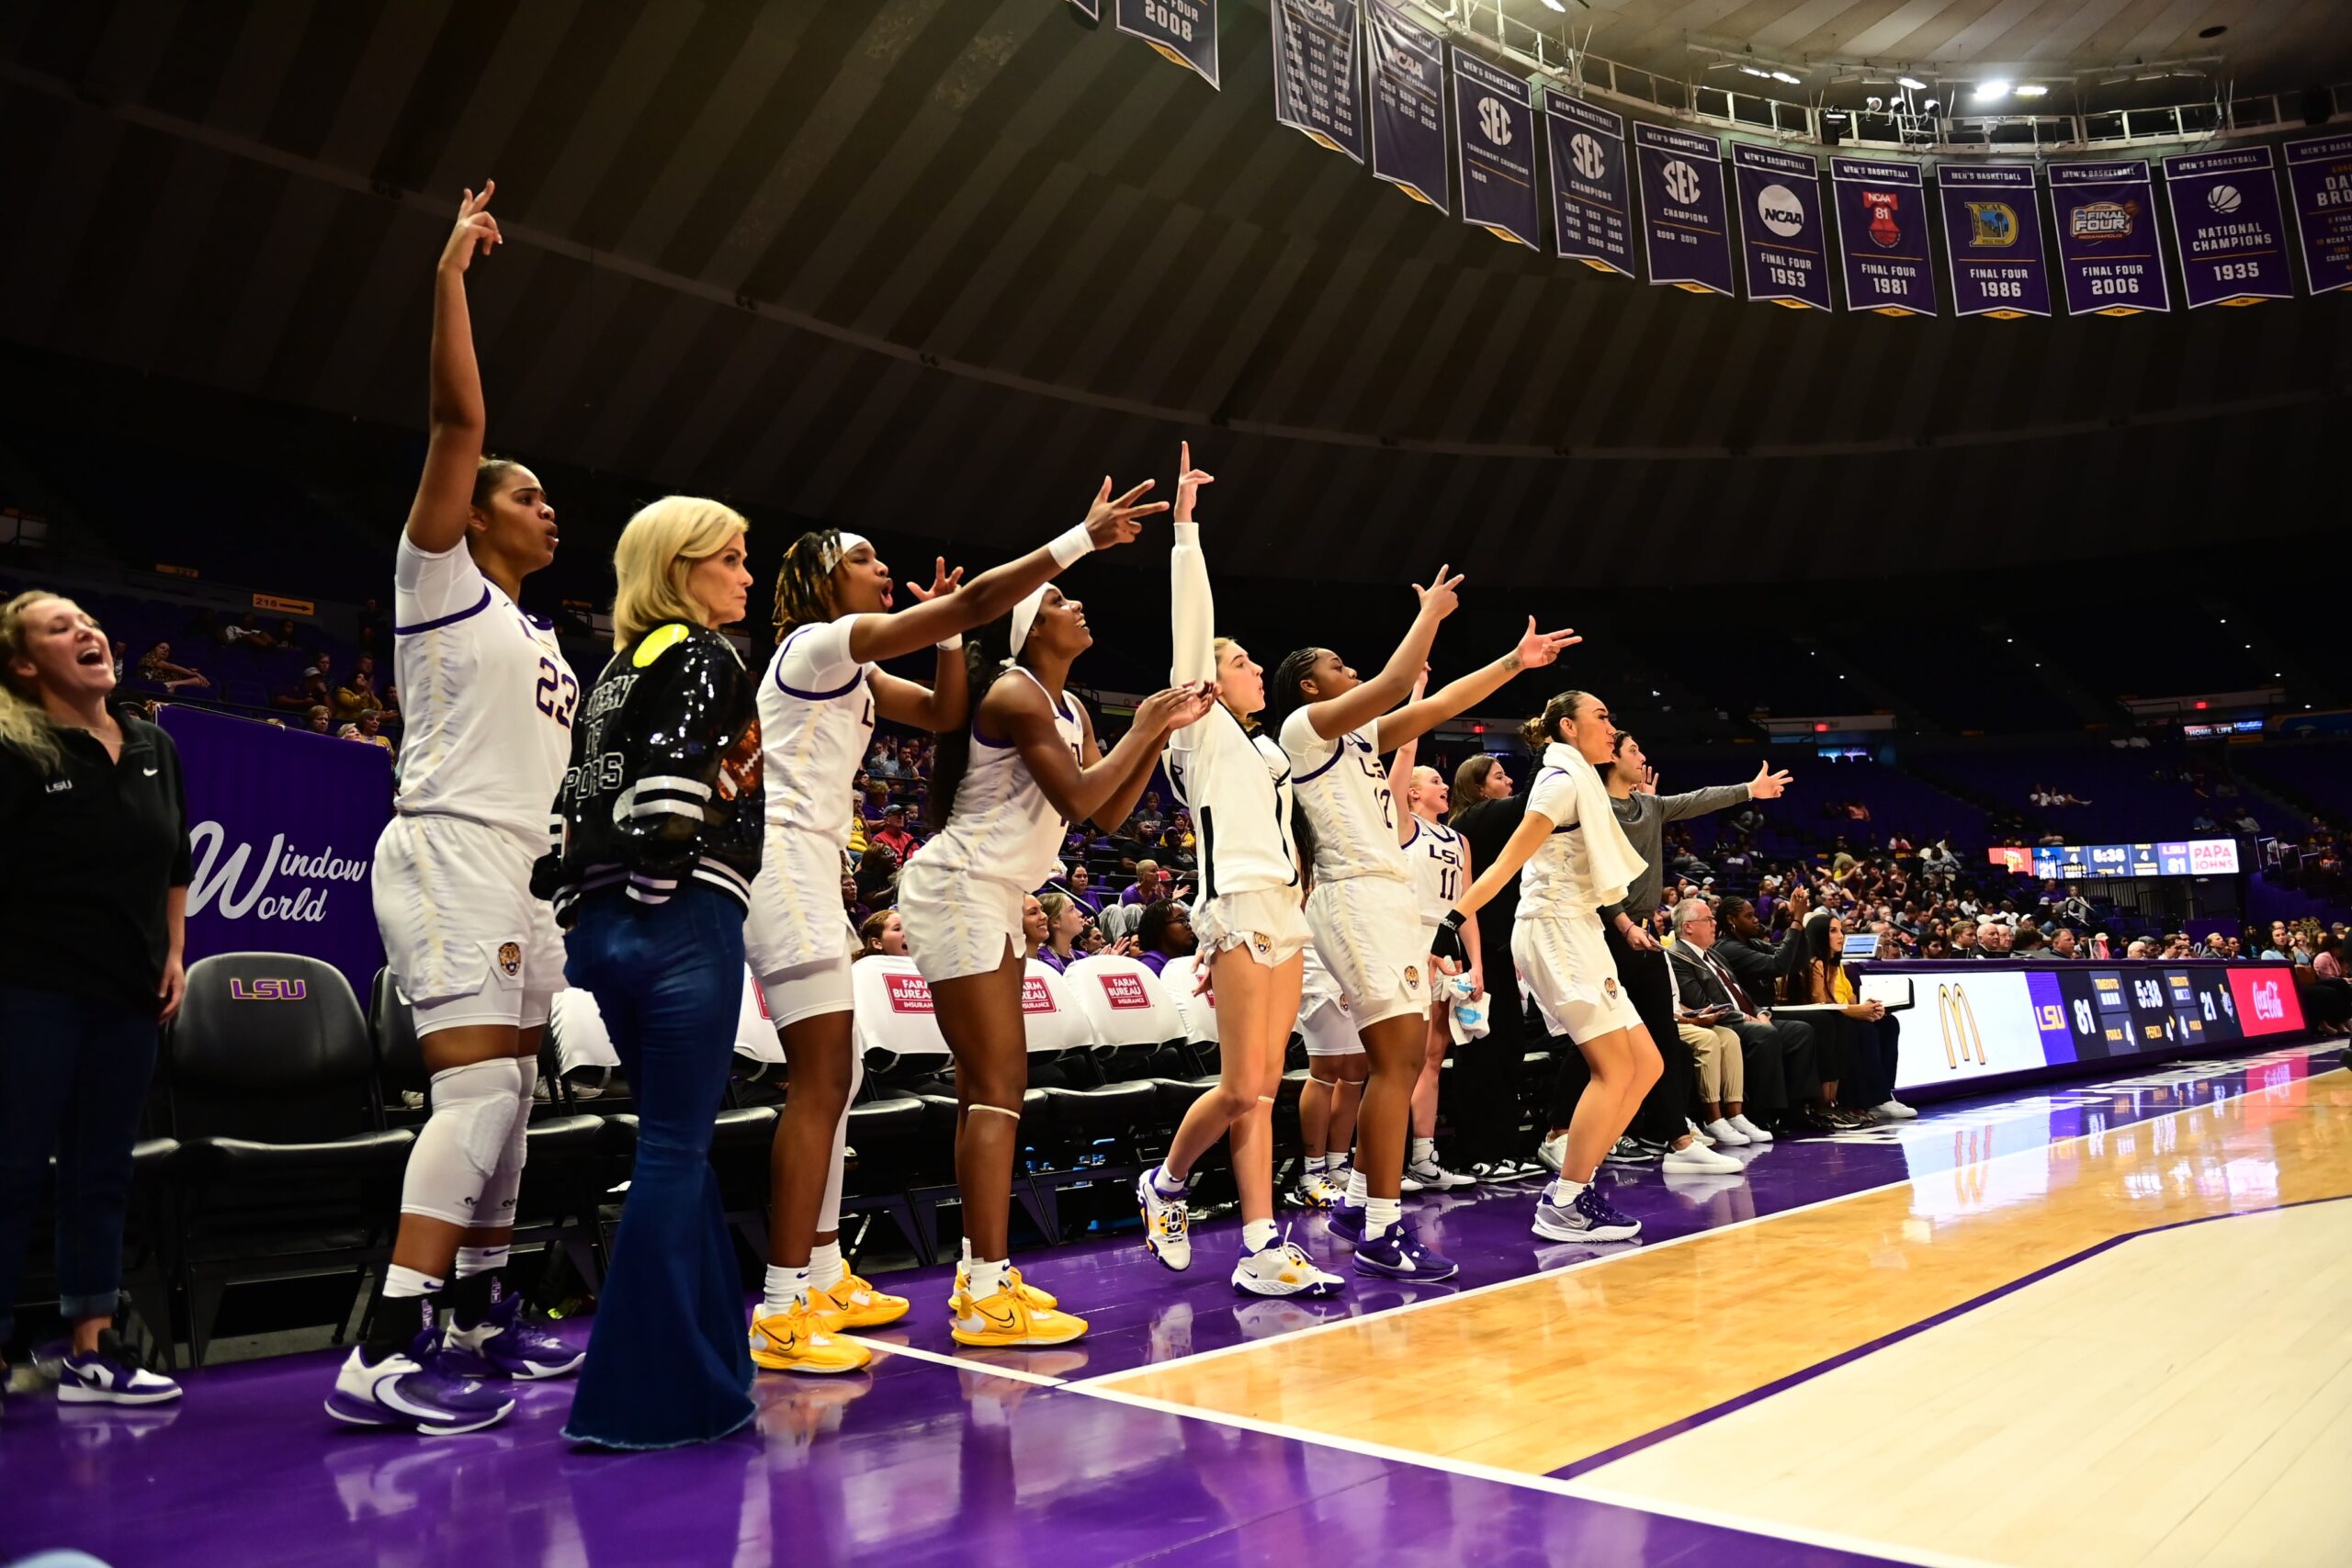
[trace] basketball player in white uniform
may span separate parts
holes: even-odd
[[[550,624],[525,614],[517,601],[523,578],[551,562],[557,543],[555,513],[536,476],[517,462],[483,458],[484,406],[464,289],[467,267],[500,242],[489,186],[467,195],[438,265],[431,361],[431,429],[424,473],[396,554],[393,656],[407,723],[393,817],[377,843],[371,892],[390,973],[412,1005],[431,1080],[431,1113],[408,1158],[397,1239],[364,1339],[342,1365],[327,1409],[339,1420],[445,1434],[493,1424],[513,1405],[495,1378],[556,1376],[576,1369],[582,1355],[523,1318],[520,1295],[495,1293],[511,1237],[542,1031],[563,977],[564,949],[548,908],[530,892],[531,864],[548,848],[552,804],[567,766],[578,686]]]
[[[1436,769],[1413,764],[1418,741],[1398,749],[1392,761],[1392,776],[1406,780],[1406,807],[1399,839],[1410,866],[1425,945],[1433,954],[1429,972],[1437,989],[1450,967],[1469,975],[1474,995],[1484,987],[1477,931],[1466,926],[1462,933],[1466,960],[1458,965],[1433,956],[1440,922],[1469,885],[1472,857],[1466,840],[1442,821],[1450,802],[1449,784]],[[1430,1002],[1421,1069],[1411,1095],[1412,1137],[1401,1190],[1407,1193],[1447,1190],[1476,1184],[1475,1178],[1447,1170],[1437,1161],[1434,1139],[1442,1063],[1452,1041],[1450,995],[1435,995]]]
[[[1525,739],[1541,759],[1521,824],[1443,921],[1442,931],[1455,932],[1513,876],[1520,877],[1520,900],[1513,927],[1512,957],[1551,1033],[1569,1035],[1590,1066],[1593,1077],[1573,1111],[1560,1176],[1542,1193],[1532,1228],[1537,1235],[1558,1241],[1619,1241],[1637,1238],[1640,1224],[1616,1210],[1593,1184],[1600,1161],[1616,1144],[1662,1069],[1661,1057],[1619,978],[1597,911],[1622,899],[1645,865],[1618,822],[1595,763],[1613,761],[1616,737],[1606,705],[1590,694],[1572,690],[1556,695],[1524,729]]]
[[[967,651],[976,693],[970,731],[943,737],[929,806],[940,830],[899,874],[899,907],[910,955],[932,990],[936,1018],[953,1055],[958,1102],[956,1167],[971,1257],[953,1304],[955,1341],[975,1347],[1059,1345],[1083,1335],[1087,1325],[1023,1281],[1009,1261],[1008,1211],[1026,1075],[1022,916],[1023,898],[1055,874],[1066,821],[1121,822],[1135,808],[1170,730],[1199,720],[1212,701],[1205,687],[1166,689],[1138,705],[1131,728],[1106,757],[1100,752],[1087,710],[1065,690],[1071,663],[1092,641],[1080,604],[1049,583],[1023,597],[1008,617],[982,627]]]
[[[1297,1023],[1308,1060],[1309,1080],[1302,1087],[1298,1111],[1305,1156],[1301,1174],[1293,1190],[1293,1200],[1304,1208],[1330,1209],[1344,1199],[1351,1175],[1349,1159],[1368,1061],[1346,999],[1310,942],[1304,953],[1301,994]]]
[[[1329,1222],[1334,1234],[1355,1241],[1357,1272],[1394,1278],[1442,1280],[1456,1267],[1413,1237],[1402,1225],[1400,1198],[1412,1087],[1419,1072],[1430,994],[1427,952],[1407,860],[1398,840],[1397,810],[1380,758],[1497,690],[1521,670],[1550,664],[1576,638],[1569,633],[1541,634],[1532,622],[1513,651],[1419,701],[1402,706],[1427,660],[1439,623],[1456,608],[1459,579],[1440,570],[1420,597],[1419,614],[1383,670],[1367,682],[1329,649],[1300,649],[1283,659],[1270,685],[1269,699],[1312,843],[1313,888],[1306,909],[1316,945],[1351,1003],[1370,1062],[1358,1127],[1358,1156],[1348,1196]]]
[[[1197,959],[1211,976],[1220,1044],[1220,1083],[1189,1106],[1162,1164],[1136,1179],[1148,1248],[1170,1269],[1188,1269],[1192,1256],[1185,1194],[1193,1165],[1228,1134],[1243,1224],[1241,1249],[1230,1279],[1236,1290],[1259,1296],[1329,1296],[1345,1281],[1317,1267],[1304,1248],[1281,1237],[1274,1218],[1272,1115],[1289,1034],[1299,1008],[1303,953],[1310,939],[1302,909],[1299,861],[1290,836],[1290,767],[1280,747],[1252,728],[1252,716],[1265,705],[1263,671],[1239,644],[1215,637],[1213,598],[1194,512],[1198,491],[1213,478],[1193,467],[1187,443],[1181,453],[1171,564],[1173,678],[1181,685],[1213,682],[1219,702],[1201,722],[1170,735],[1165,763],[1175,792],[1191,812],[1197,830],[1199,889],[1192,910]]]
[[[848,1272],[838,1240],[848,1109],[863,1073],[852,1042],[852,963],[859,946],[838,896],[840,860],[852,826],[854,780],[870,747],[876,717],[942,732],[964,726],[969,711],[962,633],[1003,615],[1061,565],[1135,537],[1139,517],[1166,510],[1165,503],[1137,503],[1149,482],[1114,499],[1106,478],[1085,520],[1046,546],[963,584],[940,562],[932,586],[904,585],[917,603],[895,614],[893,575],[865,536],[829,530],[804,535],[786,551],[775,592],[778,647],[760,683],[759,710],[767,785],[763,852],[745,932],[748,956],[786,1051],[791,1079],[771,1159],[771,1262],[751,1337],[752,1360],[767,1369],[815,1373],[849,1372],[865,1365],[871,1353],[838,1332],[882,1325],[904,1315],[910,1304]],[[935,682],[930,688],[883,671],[876,663],[937,646]]]

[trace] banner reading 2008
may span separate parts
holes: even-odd
[[[1714,137],[1639,122],[1633,127],[1640,170],[1645,249],[1651,283],[1674,285],[1693,292],[1733,293],[1731,254],[1719,140]]]
[[[1735,141],[1732,156],[1747,297],[1752,300],[1779,302],[1791,308],[1831,309],[1819,193],[1817,163],[1812,156]]]
[[[1527,83],[1457,48],[1452,51],[1464,221],[1532,248],[1540,248],[1538,198],[1535,185],[1532,101]]]
[[[2035,168],[2031,164],[1965,164],[1955,161],[1940,164],[1935,171],[1941,202],[1956,314],[2004,320],[2051,315],[2051,299]]]
[[[2074,315],[2095,314],[2118,317],[2171,309],[2155,226],[2152,181],[2147,163],[2052,164],[2048,172],[2068,310]]]
[[[1565,96],[1547,93],[1544,106],[1552,183],[1556,255],[1582,261],[1598,269],[1634,276],[1629,189],[1625,163],[1624,119],[1611,111]]]
[[[1272,0],[1269,7],[1273,36],[1275,114],[1279,123],[1297,129],[1322,145],[1363,162],[1356,0]]]
[[[1141,38],[1169,60],[1196,72],[1214,87],[1219,85],[1216,14],[1216,0],[1115,0],[1114,20],[1117,30]]]
[[[1370,65],[1370,115],[1372,169],[1376,177],[1396,185],[1408,195],[1443,210],[1450,210],[1450,183],[1447,172],[1442,46],[1441,37],[1381,0],[1371,0],[1364,17]]]
[[[1936,314],[1937,301],[1921,168],[1914,164],[1834,156],[1830,161],[1833,197],[1837,207],[1849,310],[1870,310],[1887,315]]]
[[[2217,152],[2167,156],[2163,160],[2173,228],[2188,309],[2213,304],[2241,305],[2293,297],[2271,150],[2256,145]]]

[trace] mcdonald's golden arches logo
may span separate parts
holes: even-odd
[[[1955,982],[1938,985],[1938,1016],[1949,1069],[1953,1070],[1972,1058],[1979,1066],[1988,1065],[1980,1028],[1962,984]]]

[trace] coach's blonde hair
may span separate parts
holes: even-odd
[[[656,626],[673,620],[698,626],[706,624],[707,608],[695,603],[686,590],[686,577],[696,563],[717,554],[749,528],[745,517],[719,502],[698,497],[667,496],[639,510],[626,526],[614,554],[617,586],[612,612],[616,649],[627,649]]]
[[[33,686],[17,676],[11,666],[26,652],[26,613],[34,604],[53,600],[71,603],[60,595],[41,589],[19,593],[0,606],[0,745],[24,751],[43,775],[53,773],[62,761],[62,751],[55,728]]]

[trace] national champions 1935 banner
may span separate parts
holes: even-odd
[[[190,962],[222,952],[253,951],[298,953],[331,964],[346,976],[363,1006],[383,955],[372,903],[370,875],[377,840],[391,813],[390,755],[381,748],[187,707],[165,705],[159,720],[178,749],[183,765],[194,874],[187,899],[186,957]]]
[[[2256,145],[2222,151],[2167,156],[2162,161],[2186,303],[2192,310],[2211,304],[2242,305],[2294,297],[2271,152],[2267,146]]]

